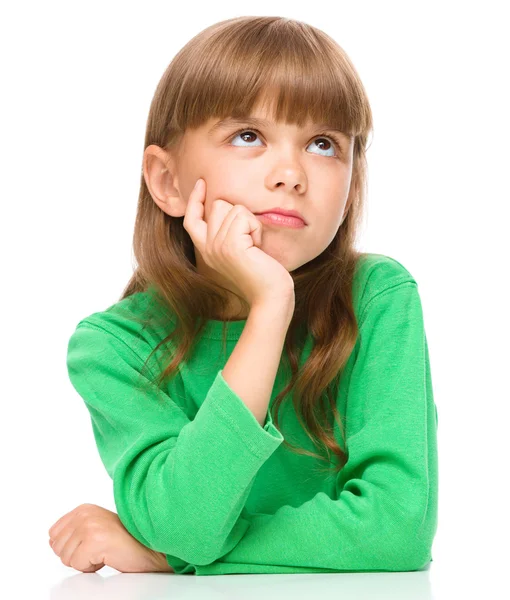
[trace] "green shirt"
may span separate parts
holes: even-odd
[[[229,321],[226,351],[222,349],[222,321],[210,320],[191,357],[168,385],[160,389],[139,372],[151,349],[170,332],[168,317],[165,326],[142,327],[141,320],[151,315],[151,292],[139,292],[81,320],[69,341],[67,359],[69,378],[88,410],[99,455],[113,483],[113,493],[118,516],[130,534],[147,547],[165,554],[175,573],[205,575],[241,573],[313,573],[351,571],[410,571],[426,569],[432,559],[431,549],[437,526],[438,490],[437,421],[421,301],[415,279],[398,261],[383,255],[365,253],[358,263],[352,292],[360,333],[342,375],[336,403],[344,426],[349,460],[337,475],[315,472],[330,465],[310,456],[297,454],[282,444],[284,439],[295,446],[319,453],[298,422],[290,397],[280,406],[280,431],[275,427],[270,409],[277,394],[286,386],[280,365],[263,427],[223,378],[222,371],[247,321]],[[308,335],[300,365],[310,355],[311,343]],[[334,422],[336,441],[345,449],[338,427]]]

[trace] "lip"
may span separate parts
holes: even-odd
[[[257,215],[262,215],[270,213],[278,214],[289,217],[293,217],[301,220],[304,225],[308,225],[303,217],[298,211],[294,210],[288,210],[278,207],[273,207],[275,208],[268,209],[262,212],[258,213],[253,213]]]
[[[263,213],[256,215],[258,219],[267,225],[280,227],[284,227],[296,229],[304,228],[306,226],[303,220],[299,218],[293,216],[289,216],[278,213]]]

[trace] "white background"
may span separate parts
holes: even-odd
[[[345,598],[449,598],[466,595],[502,598],[509,591],[503,577],[509,560],[508,477],[509,328],[508,277],[509,158],[509,36],[505,2],[307,2],[259,1],[245,13],[238,2],[188,3],[167,1],[115,2],[5,2],[0,15],[1,104],[3,369],[2,404],[2,553],[5,585],[15,585],[8,597],[91,598],[212,597],[310,597],[322,594]],[[439,523],[429,572],[181,578],[170,574],[122,574],[107,567],[95,574],[83,574],[63,565],[48,545],[48,527],[80,503],[94,503],[115,511],[112,484],[97,454],[88,412],[67,378],[66,345],[79,320],[116,302],[133,270],[131,247],[147,114],[156,85],[173,56],[199,31],[218,21],[240,15],[278,15],[305,21],[331,35],[350,56],[367,90],[374,117],[374,133],[369,153],[369,209],[361,250],[391,255],[416,277],[422,299],[439,423]]]

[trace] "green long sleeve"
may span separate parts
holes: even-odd
[[[85,400],[90,413],[95,439],[105,468],[113,480],[115,502],[120,519],[131,534],[146,546],[196,564],[207,564],[218,551],[228,552],[239,542],[249,525],[240,515],[258,470],[282,442],[283,437],[274,426],[269,412],[264,429],[242,401],[232,392],[219,371],[193,421],[168,396],[166,406],[146,392],[136,392],[141,361],[126,344],[111,334],[82,322],[70,340],[67,361],[69,376],[75,388]]]
[[[430,376],[420,301],[415,283],[405,282],[378,294],[370,303],[361,330],[361,345],[350,375],[347,410],[349,460],[339,475],[332,496],[320,491],[309,500],[297,506],[287,505],[277,508],[273,514],[252,515],[249,519],[250,526],[238,544],[226,555],[218,552],[216,562],[202,569],[203,574],[238,572],[244,564],[257,564],[266,573],[266,566],[293,568],[292,572],[305,568],[339,571],[406,571],[423,569],[431,559],[430,551],[436,528],[437,509],[436,414],[431,397]]]
[[[226,352],[222,349],[221,321],[210,321],[190,360],[181,364],[177,376],[161,391],[141,374],[141,366],[164,332],[138,325],[152,310],[150,294],[142,291],[80,321],[68,342],[67,365],[71,382],[88,409],[97,450],[113,484],[113,495],[119,517],[128,531],[144,545],[165,554],[176,574],[291,573],[353,571],[406,571],[423,569],[432,559],[431,549],[437,526],[438,476],[437,441],[437,410],[434,401],[422,306],[416,281],[400,263],[385,255],[366,254],[357,271],[353,293],[359,336],[343,372],[336,405],[345,424],[348,461],[338,474],[327,476],[316,471],[326,464],[312,457],[294,453],[283,444],[284,439],[311,452],[317,452],[299,423],[289,398],[281,409],[279,431],[274,425],[271,410],[274,398],[285,386],[284,372],[279,369],[263,428],[222,377],[222,371],[241,334],[246,321],[229,322]],[[308,337],[300,366],[307,360],[312,344]],[[335,437],[342,448],[344,444],[335,424]]]

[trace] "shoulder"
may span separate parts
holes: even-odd
[[[97,311],[86,316],[77,323],[75,331],[71,337],[84,337],[77,334],[84,329],[97,332],[97,337],[101,339],[105,337],[114,338],[119,342],[121,346],[127,347],[142,360],[146,358],[155,345],[169,333],[169,327],[173,322],[171,315],[162,312],[161,305],[157,302],[154,293],[150,290],[135,293],[109,306],[101,311]]]
[[[359,258],[356,266],[353,284],[353,295],[358,321],[361,322],[366,309],[374,298],[384,292],[402,284],[413,284],[417,286],[415,278],[403,264],[390,256],[374,253],[362,253]]]

